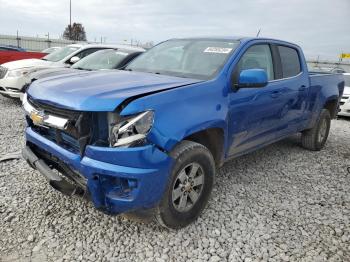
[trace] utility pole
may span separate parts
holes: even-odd
[[[47,36],[48,49],[50,46],[50,36],[48,31],[47,35],[44,36]]]
[[[70,1],[70,16],[69,31],[69,37],[71,41],[72,35],[71,33],[72,31],[71,16],[71,0]]]
[[[20,40],[18,30],[17,31],[16,35],[17,45],[18,49],[20,46]]]

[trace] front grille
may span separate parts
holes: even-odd
[[[43,111],[47,115],[51,115],[61,117],[68,119],[68,124],[66,130],[57,129],[53,127],[44,126],[40,126],[34,125],[33,121],[28,117],[27,118],[28,125],[32,128],[33,131],[64,148],[72,152],[77,153],[83,154],[84,151],[87,144],[90,140],[91,130],[91,113],[64,109],[55,107],[36,101],[29,97],[28,96],[28,101],[35,109],[39,111]]]
[[[36,126],[32,124],[31,126],[33,131],[39,134],[49,140],[59,145],[67,150],[72,152],[77,154],[80,150],[78,139],[70,134],[64,131],[60,130],[50,127],[46,127]]]
[[[39,111],[43,111],[47,114],[57,116],[66,118],[71,119],[77,119],[81,113],[82,112],[72,110],[64,109],[45,104],[40,102],[36,101],[29,96],[28,95],[27,99],[30,104],[37,110]]]
[[[4,67],[0,66],[0,79],[4,78],[8,70],[6,67]]]

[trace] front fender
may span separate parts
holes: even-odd
[[[147,110],[154,110],[155,114],[154,124],[148,138],[150,141],[166,151],[170,151],[179,141],[192,134],[210,128],[220,128],[224,131],[225,141],[226,143],[227,121],[227,107],[228,99],[224,92],[224,90],[219,88],[224,86],[223,81],[217,79],[164,91],[139,98],[131,102],[122,110],[121,115],[128,115]]]

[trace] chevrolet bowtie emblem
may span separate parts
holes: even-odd
[[[33,111],[30,113],[30,117],[34,124],[37,125],[43,125],[44,117],[44,113],[42,112]]]

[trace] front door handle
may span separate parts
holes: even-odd
[[[306,90],[306,86],[305,85],[301,85],[303,86],[300,86],[298,90],[301,92]]]
[[[270,96],[273,98],[277,98],[281,93],[282,92],[275,90],[277,91],[272,91]]]

